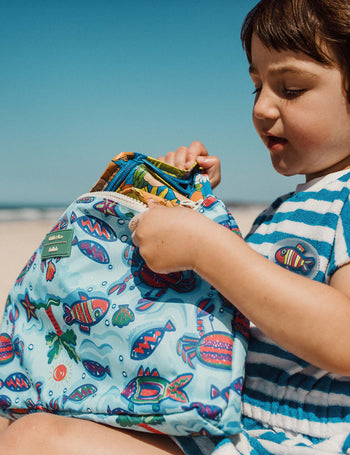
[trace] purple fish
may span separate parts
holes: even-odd
[[[111,376],[111,374],[109,366],[104,367],[99,363],[96,361],[86,359],[82,361],[84,367],[88,372],[90,374],[94,377],[101,380],[107,375]]]
[[[108,264],[110,261],[109,256],[107,252],[103,246],[96,242],[89,240],[85,240],[79,241],[75,236],[71,245],[77,245],[81,252],[90,259],[96,262],[103,264]]]
[[[6,333],[0,333],[0,365],[8,363],[13,360],[16,354],[20,360],[20,364],[22,364],[23,356],[23,342],[19,341],[18,336],[13,342],[11,336]]]
[[[199,402],[192,402],[190,406],[186,407],[183,407],[183,410],[186,411],[193,409],[196,409],[199,415],[211,420],[218,420],[220,419],[222,414],[222,410],[220,407],[211,405],[204,405],[203,403]]]

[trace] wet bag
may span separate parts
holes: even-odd
[[[129,223],[133,216],[147,209],[144,203],[150,197],[170,206],[180,204],[200,212],[238,234],[238,228],[232,216],[221,202],[212,195],[208,179],[197,166],[186,172],[139,154],[121,154],[114,158],[91,192],[78,197],[66,210],[21,271],[9,294],[0,330],[0,414],[11,419],[16,419],[29,413],[42,411],[94,421],[113,426],[173,435],[229,435],[240,431],[241,394],[248,334],[248,321],[209,284],[192,271],[183,271],[166,275],[157,274],[148,268],[131,239]]]

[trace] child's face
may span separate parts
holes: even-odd
[[[350,108],[343,90],[342,75],[338,67],[322,65],[305,54],[288,51],[278,52],[272,49],[267,49],[254,34],[252,44],[252,62],[250,73],[256,89],[256,97],[253,110],[253,121],[256,129],[270,153],[273,166],[279,173],[286,175],[305,174],[306,180],[350,167]]]

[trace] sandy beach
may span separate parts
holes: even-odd
[[[15,280],[29,258],[56,222],[56,219],[47,219],[39,221],[23,221],[17,222],[9,221],[0,223],[0,250],[2,253],[2,259],[0,267],[0,312],[2,315],[2,310],[5,304],[7,295]],[[262,207],[254,206],[241,206],[238,208],[230,208],[243,234],[247,233],[252,222]]]

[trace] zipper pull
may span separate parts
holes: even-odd
[[[185,207],[191,208],[195,210],[198,210],[203,201],[203,199],[201,199],[195,202],[191,200],[186,200],[180,201],[179,205]]]

